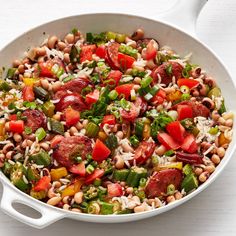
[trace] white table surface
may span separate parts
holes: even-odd
[[[210,236],[215,235],[236,236],[236,157],[233,157],[230,162],[221,175],[210,187],[196,197],[185,204],[173,210],[158,216],[143,221],[121,224],[93,224],[80,222],[67,219],[62,220],[44,229],[40,230],[35,229],[14,220],[0,211],[0,235],[5,235],[9,236],[16,235],[20,236],[31,235],[37,236],[48,235],[94,235],[98,236],[103,235],[134,235],[138,236],[145,235],[173,235],[177,236],[182,235],[198,235]],[[1,5],[0,22],[0,48],[20,34],[32,27],[36,26],[47,21],[66,16],[89,12],[120,12],[136,14],[149,17],[154,19],[159,12],[171,6],[176,0],[167,1],[163,0],[147,0],[143,1],[107,0],[68,0],[64,1],[50,0],[42,0],[38,1],[26,0],[0,0]],[[198,37],[213,48],[221,57],[232,74],[236,74],[235,58],[236,46],[236,0],[209,0],[202,12],[199,18],[197,28]],[[0,185],[0,194],[3,188]]]

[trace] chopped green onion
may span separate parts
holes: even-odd
[[[90,163],[86,168],[86,172],[89,174],[93,173],[95,169],[94,168]]]
[[[64,84],[65,83],[70,81],[75,78],[74,77],[73,75],[70,75],[66,77],[63,79]]]
[[[92,138],[96,137],[99,131],[99,126],[92,122],[89,122],[86,127],[86,135],[91,138]]]
[[[175,191],[175,186],[172,184],[171,184],[167,186],[167,195],[173,195]]]
[[[189,94],[190,92],[190,90],[188,86],[187,86],[184,85],[180,87],[180,91],[184,94]]]
[[[190,94],[186,93],[184,94],[182,94],[181,97],[181,101],[183,101],[190,100],[191,96]]]
[[[187,78],[191,75],[188,73],[192,70],[192,66],[190,64],[186,64],[185,68],[182,70],[182,76],[186,78]]]
[[[9,68],[7,72],[6,78],[11,79],[13,78],[17,69],[15,68]]]
[[[131,108],[130,102],[129,102],[124,98],[123,97],[120,101],[120,105],[123,109],[128,110]]]
[[[32,133],[32,129],[29,127],[25,127],[25,129],[24,130],[27,135],[30,135]]]
[[[146,93],[150,92],[151,88],[149,86],[145,88],[143,88],[141,87],[138,91],[138,92],[140,96],[144,96]]]
[[[109,135],[107,139],[105,141],[105,145],[111,150],[115,149],[118,145],[118,141],[116,136],[114,134],[110,134],[112,135]]]
[[[114,90],[110,91],[110,93],[108,95],[111,100],[115,100],[118,96],[118,94],[116,90]]]
[[[23,102],[23,106],[24,106],[31,109],[36,109],[37,106],[35,102],[31,102],[25,101]]]
[[[185,175],[189,175],[189,174],[193,173],[193,170],[191,165],[190,164],[186,164],[183,168],[183,172]]]
[[[148,101],[152,99],[153,97],[153,95],[149,93],[147,93],[144,97],[145,100]]]
[[[166,73],[169,75],[173,74],[172,73],[172,64],[169,64],[165,69]]]
[[[164,155],[167,156],[172,156],[175,152],[173,150],[169,150],[165,152]]]
[[[0,90],[2,91],[9,92],[7,91],[11,90],[11,86],[5,81],[4,80],[0,80]]]
[[[143,78],[140,83],[142,88],[144,88],[148,87],[151,83],[153,79],[152,77],[148,76],[147,76]]]
[[[130,46],[122,44],[121,46],[120,44],[119,50],[120,52],[131,56],[135,58],[137,57],[138,50],[133,48]]]
[[[124,43],[125,41],[126,35],[125,34],[121,34],[117,33],[116,36],[115,41],[119,43]]]
[[[221,106],[219,110],[219,114],[222,115],[225,111],[226,113],[226,108],[224,102],[223,100]]]
[[[219,131],[219,128],[216,126],[209,129],[211,130],[207,131],[212,135],[216,135]]]
[[[135,134],[136,136],[141,138],[143,134],[144,126],[144,122],[140,121],[136,121],[135,126]]]
[[[153,165],[155,166],[158,165],[159,162],[157,156],[152,156],[151,160]]]
[[[75,162],[80,163],[83,161],[82,157],[81,156],[77,156],[76,158],[75,156]]]
[[[141,187],[145,187],[147,182],[147,179],[145,178],[141,178],[139,182],[139,186]]]
[[[137,136],[135,135],[134,135],[130,137],[130,142],[133,147],[137,147],[139,144],[139,140]]]
[[[106,33],[106,36],[109,41],[113,39],[114,41],[116,38],[116,33],[109,31]]]
[[[100,181],[102,180],[98,178],[94,180],[93,185],[96,187],[101,186],[102,181]]]
[[[38,128],[35,133],[36,137],[38,138],[38,142],[39,141],[43,140],[46,136],[47,133],[46,132],[44,129],[45,128],[40,127],[42,128]]]

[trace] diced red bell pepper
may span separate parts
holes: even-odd
[[[92,56],[96,49],[96,45],[95,44],[93,45],[84,45],[81,47],[80,58],[80,63],[81,63],[87,60],[90,61],[92,60]]]
[[[70,107],[68,107],[65,111],[65,116],[66,124],[67,126],[71,126],[77,124],[77,123],[80,119],[80,112]]]
[[[122,186],[118,183],[111,183],[107,185],[108,192],[108,196],[109,198],[118,197],[122,196],[123,194]]]
[[[182,120],[188,118],[193,118],[193,111],[192,106],[188,105],[177,105],[178,120]]]
[[[197,152],[198,146],[193,135],[192,134],[188,134],[190,135],[186,136],[181,146],[181,148],[185,151],[189,153],[193,153]]]
[[[9,120],[14,121],[18,120],[17,119],[17,115],[16,114],[13,114],[9,115]]]
[[[157,138],[159,142],[163,145],[169,150],[171,149],[175,150],[179,148],[180,146],[169,134],[165,133],[158,133]]]
[[[100,92],[98,91],[100,90],[95,89],[94,91],[87,94],[85,100],[88,105],[90,105],[98,101]]]
[[[91,174],[87,176],[85,180],[85,184],[88,184],[86,185],[93,183],[95,179],[97,179],[101,178],[104,174],[104,170],[102,169],[95,169],[95,171]]]
[[[170,123],[166,126],[166,129],[173,139],[179,143],[182,143],[184,139],[185,129],[181,124],[179,121],[175,121]]]
[[[25,101],[31,102],[35,100],[35,96],[33,91],[33,87],[31,86],[25,86],[23,89],[22,94],[24,102]]]
[[[110,155],[111,151],[110,150],[103,142],[98,139],[97,139],[93,150],[92,152],[92,156],[93,160],[98,161],[96,162],[101,162],[106,159]]]
[[[49,189],[50,185],[50,181],[51,181],[50,177],[46,176],[44,176],[40,179],[39,180],[33,188],[33,190],[38,192],[39,191],[45,191]]]
[[[10,131],[14,133],[18,133],[21,134],[24,130],[24,121],[22,120],[17,120],[13,121],[14,120],[10,121],[9,126]]]
[[[193,79],[181,78],[179,79],[178,79],[177,83],[179,87],[184,86],[186,86],[190,89],[197,86],[199,83],[199,81]]]
[[[119,82],[122,77],[122,72],[118,70],[113,70],[111,71],[110,71],[107,77],[103,82],[103,83],[107,85],[107,84],[111,86],[117,86]]]
[[[136,59],[132,57],[122,53],[118,53],[118,62],[120,66],[121,70],[126,70],[132,67],[133,64],[135,60]]]
[[[72,166],[69,171],[74,174],[79,175],[82,177],[84,177],[86,173],[85,163],[83,161],[80,163]]]
[[[127,100],[129,99],[131,92],[131,91],[133,88],[134,84],[123,84],[118,86],[115,88],[115,89],[119,95],[123,94]]]
[[[99,57],[105,59],[106,57],[106,49],[105,45],[100,45],[100,46],[96,48],[95,54]]]
[[[153,40],[149,40],[151,41],[147,44],[146,53],[146,60],[150,60],[155,58],[157,54],[156,42]]]
[[[42,77],[47,77],[52,78],[53,76],[53,74],[51,70],[52,65],[53,64],[49,62],[51,61],[46,61],[48,62],[42,62],[38,64],[39,68],[39,76]]]
[[[63,138],[64,140],[64,136],[60,135],[56,135],[55,138],[54,136],[52,140],[50,140],[51,148],[55,148],[57,144],[59,144],[62,140]]]
[[[101,126],[102,128],[105,124],[114,125],[116,124],[116,120],[115,116],[111,114],[112,115],[105,115],[103,118],[102,123],[101,121]]]
[[[157,93],[155,94],[151,100],[151,102],[159,104],[162,104],[164,101],[166,97],[166,93],[163,89],[159,89]]]

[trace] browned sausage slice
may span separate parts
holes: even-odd
[[[120,44],[115,42],[111,42],[107,47],[108,63],[111,67],[113,69],[120,69],[120,65],[118,61],[118,52],[120,45]]]

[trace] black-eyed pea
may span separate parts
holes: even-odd
[[[83,192],[77,192],[74,196],[74,201],[78,204],[80,204],[83,200]]]
[[[36,50],[36,54],[38,57],[42,57],[46,55],[46,50],[44,46],[42,47],[38,47],[34,50]]]
[[[199,179],[200,182],[204,183],[207,179],[209,177],[209,173],[205,171],[204,172],[200,174],[198,179]]]
[[[233,120],[232,119],[228,119],[225,121],[225,125],[229,127],[232,127],[233,125]]]
[[[14,133],[13,137],[14,141],[18,143],[22,141],[22,136],[20,134],[16,133]]]
[[[54,114],[52,118],[58,121],[62,120],[61,119],[61,113],[60,112],[56,112],[58,113]]]
[[[25,70],[24,65],[22,64],[18,66],[18,70],[20,74],[23,74]]]
[[[82,212],[80,209],[76,208],[72,208],[71,211],[79,213],[83,213]]]
[[[3,154],[7,154],[6,153],[13,150],[14,148],[14,144],[12,143],[7,143],[9,144],[5,144],[2,150]]]
[[[79,132],[78,131],[76,127],[74,126],[73,125],[70,129],[70,134],[72,135],[76,135],[74,134]]]
[[[51,49],[55,48],[56,44],[58,41],[58,37],[54,35],[52,36],[50,36],[47,43],[48,47]]]
[[[162,156],[166,151],[166,149],[164,145],[161,145],[155,149],[155,153],[159,156]]]
[[[64,210],[70,210],[70,205],[68,204],[64,204],[63,207]]]
[[[225,155],[225,149],[223,147],[219,147],[218,149],[217,147],[217,153],[220,158],[224,157]]]
[[[55,192],[54,191],[54,187],[51,187],[48,191],[47,195],[50,199],[57,196]]]
[[[139,29],[141,28],[138,29],[132,34],[131,39],[136,41],[143,38],[144,34],[144,33],[143,29]]]
[[[14,155],[14,151],[8,151],[6,154],[6,158],[8,159],[12,159],[13,155]]]
[[[176,200],[178,200],[182,198],[183,197],[182,193],[178,191],[178,192],[175,193],[174,196]]]
[[[17,59],[15,60],[14,60],[12,64],[14,68],[18,68],[19,66],[20,64],[21,66],[21,61]]]
[[[55,197],[50,198],[47,202],[47,204],[54,206],[58,204],[61,200],[62,198],[57,196]]]
[[[74,34],[70,33],[68,33],[65,37],[65,42],[67,42],[69,44],[73,44],[75,39],[75,38]]]
[[[60,51],[63,51],[66,47],[66,43],[65,43],[61,41],[59,41],[57,45]]]
[[[69,53],[65,53],[64,56],[64,62],[68,64],[70,63],[70,57]]]
[[[200,176],[198,175],[202,174],[203,170],[202,168],[198,167],[196,167],[194,171],[197,176]]]
[[[115,167],[118,169],[122,169],[124,166],[124,161],[122,157],[118,155],[117,154],[114,158],[115,162]]]
[[[215,171],[215,166],[213,165],[209,165],[205,167],[204,170],[211,174],[212,173]]]
[[[221,125],[225,125],[225,119],[222,117],[221,116],[218,120],[219,124]]]
[[[122,131],[118,131],[116,134],[117,138],[119,138],[121,140],[122,139],[124,135]]]
[[[132,194],[134,190],[133,187],[127,187],[126,190],[127,195],[128,194]]]
[[[174,196],[172,195],[168,196],[166,199],[167,203],[170,203],[175,201],[176,200]]]
[[[146,205],[142,204],[139,206],[134,207],[134,209],[133,209],[135,213],[144,212],[146,207],[144,206]]]
[[[218,165],[219,164],[221,160],[219,156],[217,154],[213,154],[211,158],[211,161],[216,165]]]
[[[47,90],[49,89],[49,83],[47,79],[41,79],[40,82],[42,87]]]

